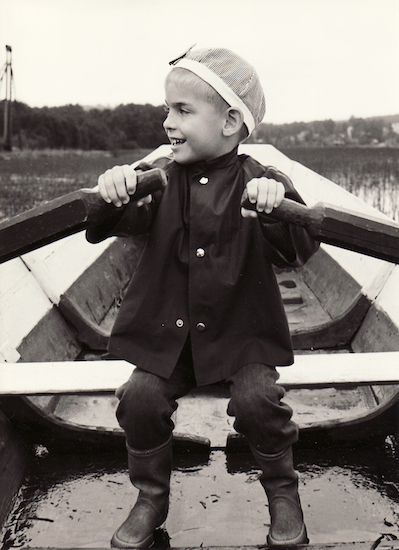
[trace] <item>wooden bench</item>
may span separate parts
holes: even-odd
[[[0,363],[0,395],[27,395],[112,392],[129,378],[134,366],[124,360],[114,360],[110,361],[41,362],[29,363]],[[280,373],[279,383],[287,388],[338,387],[338,386],[399,384],[399,350],[394,352],[313,354],[296,356],[294,365],[288,368],[284,367],[278,369]]]

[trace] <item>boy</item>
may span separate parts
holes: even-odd
[[[135,171],[127,165],[107,170],[98,180],[102,197],[116,206],[114,214],[102,224],[87,231],[89,242],[97,242],[111,235],[149,234],[147,244],[119,312],[110,340],[109,353],[138,365],[131,377],[116,393],[120,400],[117,412],[118,421],[126,434],[130,480],[139,491],[138,500],[126,520],[113,535],[111,546],[118,548],[147,548],[153,543],[153,531],[165,521],[168,511],[169,485],[172,463],[172,414],[177,407],[176,400],[194,387],[224,380],[229,384],[231,395],[227,414],[235,417],[234,429],[245,435],[262,472],[260,479],[268,498],[271,524],[267,542],[273,546],[308,542],[297,488],[299,479],[293,468],[292,447],[298,436],[297,426],[291,421],[292,410],[280,401],[285,391],[275,383],[279,379],[274,365],[292,365],[293,357],[288,325],[271,264],[296,266],[304,263],[318,247],[304,229],[281,222],[262,222],[256,212],[269,212],[280,204],[284,196],[301,201],[290,180],[274,168],[263,166],[249,156],[236,154],[238,146],[262,120],[265,112],[265,100],[257,74],[251,65],[229,50],[214,48],[188,51],[174,62],[165,84],[167,117],[163,125],[172,146],[172,159],[159,159],[155,164],[164,167],[169,181],[166,189],[135,204],[129,201],[136,188]],[[240,209],[241,196],[245,188],[257,211]]]

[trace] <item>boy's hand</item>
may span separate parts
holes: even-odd
[[[272,211],[272,210],[280,205],[285,195],[285,189],[282,183],[273,179],[264,177],[260,178],[255,178],[249,181],[246,186],[249,201],[254,204],[256,203],[256,210],[249,210],[241,207],[241,213],[243,217],[257,217],[257,212],[264,212],[269,215]]]
[[[130,201],[130,196],[135,194],[137,182],[137,176],[135,171],[130,165],[124,165],[122,166],[116,166],[108,170],[98,178],[98,188],[103,199],[108,203],[113,203],[115,206],[120,207]],[[137,202],[137,206],[142,206],[143,204],[151,202],[152,198],[151,195],[149,195]]]

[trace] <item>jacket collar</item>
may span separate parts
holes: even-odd
[[[215,169],[219,169],[224,168],[230,165],[234,164],[237,159],[238,151],[238,145],[232,151],[217,158],[209,160],[200,161],[187,165],[187,169],[192,173],[209,171]]]

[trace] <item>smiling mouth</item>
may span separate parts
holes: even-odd
[[[177,146],[182,144],[185,143],[185,140],[181,139],[176,139],[170,138],[171,145],[173,146]]]

